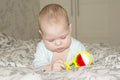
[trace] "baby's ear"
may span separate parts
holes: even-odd
[[[39,33],[42,34],[41,30],[39,30]]]
[[[69,24],[70,32],[72,32],[72,24]]]

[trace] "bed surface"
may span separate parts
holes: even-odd
[[[74,69],[66,71],[58,71],[60,72],[55,71],[47,72],[43,72],[40,68],[38,69],[35,68],[31,65],[34,58],[35,49],[37,44],[37,43],[41,40],[37,39],[26,41],[18,40],[7,35],[3,33],[0,33],[0,80],[120,80],[120,48],[119,46],[117,47],[110,46],[109,44],[101,43],[93,43],[95,44],[84,43],[85,46],[88,51],[93,55],[94,59],[94,64],[90,66],[83,67],[77,68],[79,69]]]

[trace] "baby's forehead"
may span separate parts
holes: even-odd
[[[52,24],[48,23],[44,24],[46,25],[41,26],[41,32],[43,32],[43,34],[53,34],[51,33],[55,34],[59,32],[60,34],[67,31],[68,30],[69,30],[68,26],[64,24],[58,23],[54,23]]]
[[[60,30],[64,30],[68,29],[68,25],[57,22],[58,23],[47,23],[42,25],[41,28],[43,31],[49,31],[50,30],[55,31]]]
[[[69,30],[61,29],[63,30],[57,29],[59,30],[52,30],[46,29],[48,30],[44,31],[42,37],[43,35],[45,39],[54,39],[59,38],[65,36],[67,36],[69,32]]]
[[[56,27],[59,28],[60,27],[67,28],[68,26],[67,22],[62,18],[60,19],[56,19],[54,18],[50,19],[46,18],[46,19],[41,20],[40,25],[41,23],[41,28],[51,27],[50,28],[53,26],[55,26],[56,29]]]

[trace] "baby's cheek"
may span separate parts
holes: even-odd
[[[69,47],[71,42],[68,38],[65,42],[64,40],[64,44],[63,42],[64,46]]]
[[[54,46],[53,44],[46,42],[45,41],[45,45],[47,49],[52,50]]]

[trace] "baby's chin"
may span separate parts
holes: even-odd
[[[64,51],[65,50],[57,50],[54,52],[60,53]]]
[[[53,51],[52,52],[60,53],[64,51],[65,50],[55,50]]]

